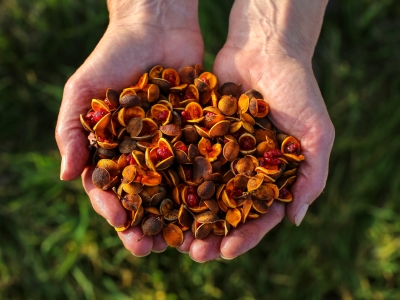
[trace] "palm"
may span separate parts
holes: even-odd
[[[310,204],[321,192],[324,186],[327,175],[327,166],[334,135],[332,126],[317,84],[310,68],[281,53],[263,54],[225,46],[219,53],[216,59],[213,72],[217,75],[220,83],[233,82],[242,84],[242,90],[244,91],[254,88],[263,94],[270,107],[269,117],[277,128],[300,139],[306,160],[299,169],[297,181],[293,188],[295,200],[286,207],[286,212],[290,220],[294,222],[296,213],[302,204]],[[285,206],[280,203],[274,203],[269,213],[257,219],[240,226],[229,235],[221,240],[215,239],[209,242],[201,242],[195,241],[192,248],[201,248],[201,253],[213,253],[207,256],[190,253],[196,260],[210,260],[219,252],[225,257],[232,258],[245,252],[256,245],[266,233],[282,220],[285,214]]]

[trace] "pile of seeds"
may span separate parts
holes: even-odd
[[[86,130],[93,133],[94,138],[92,146],[95,168],[92,179],[95,186],[104,190],[113,190],[120,200],[127,213],[128,220],[124,226],[115,230],[122,231],[139,224],[145,236],[155,235],[162,231],[166,242],[173,247],[179,247],[184,241],[183,231],[191,230],[196,238],[205,238],[211,233],[218,235],[227,235],[231,228],[266,213],[274,200],[290,202],[293,198],[289,188],[295,181],[298,164],[303,160],[300,143],[296,138],[277,131],[268,119],[269,105],[255,89],[242,93],[239,85],[229,82],[218,87],[216,75],[203,70],[200,65],[184,67],[179,73],[173,69],[157,65],[147,73],[143,74],[136,85],[126,88],[120,93],[108,88],[105,100],[92,99],[92,109],[85,115],[80,116],[81,123]]]

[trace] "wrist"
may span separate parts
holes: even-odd
[[[198,20],[198,14],[197,10],[198,6],[198,0],[193,0],[189,1],[185,0],[107,0],[107,3],[109,11],[110,25],[114,25],[118,26],[122,25],[126,26],[135,25],[149,25],[165,29],[183,28],[188,29],[199,29]]]
[[[236,0],[232,9],[230,17],[230,24],[227,45],[247,50],[268,53],[278,52],[304,61],[311,61],[315,46],[317,42],[321,27],[326,6],[328,1],[302,0]]]

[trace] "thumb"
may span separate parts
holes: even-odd
[[[64,89],[63,98],[61,106],[55,131],[56,141],[61,154],[62,159],[60,177],[61,180],[72,180],[78,177],[83,171],[89,156],[89,152],[87,147],[89,143],[87,138],[88,134],[81,125],[79,118],[80,114],[85,114],[90,108],[90,101],[94,96],[89,84],[85,84],[78,75],[73,75],[66,84]]]

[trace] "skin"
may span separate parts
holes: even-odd
[[[228,39],[216,58],[213,70],[221,83],[230,81],[242,84],[244,90],[254,88],[262,93],[270,106],[269,117],[277,128],[298,138],[302,145],[302,153],[307,158],[298,171],[298,178],[292,190],[297,200],[289,204],[273,203],[268,214],[240,226],[226,237],[212,235],[202,240],[195,240],[190,232],[185,232],[185,241],[178,251],[188,253],[193,260],[203,263],[220,257],[231,259],[246,252],[258,244],[265,234],[279,223],[286,214],[290,221],[299,225],[308,207],[322,192],[327,178],[329,157],[334,138],[334,130],[311,68],[311,60],[320,29],[327,1],[298,0],[294,1],[236,0],[231,12]],[[83,185],[96,212],[105,218],[114,227],[123,226],[127,216],[113,192],[102,191],[94,187],[91,181],[92,167],[85,167],[88,158],[87,145],[87,133],[82,129],[78,116],[89,111],[92,97],[103,99],[108,87],[119,90],[136,83],[141,74],[158,64],[178,69],[201,62],[203,54],[203,43],[197,17],[197,1],[176,0],[172,1],[108,1],[110,23],[102,39],[89,57],[66,84],[56,130],[56,139],[62,156],[61,179],[72,180],[82,174]],[[124,245],[134,256],[145,256],[152,252],[163,252],[167,246],[160,235],[136,241],[143,236],[141,230],[136,227],[117,233]]]

